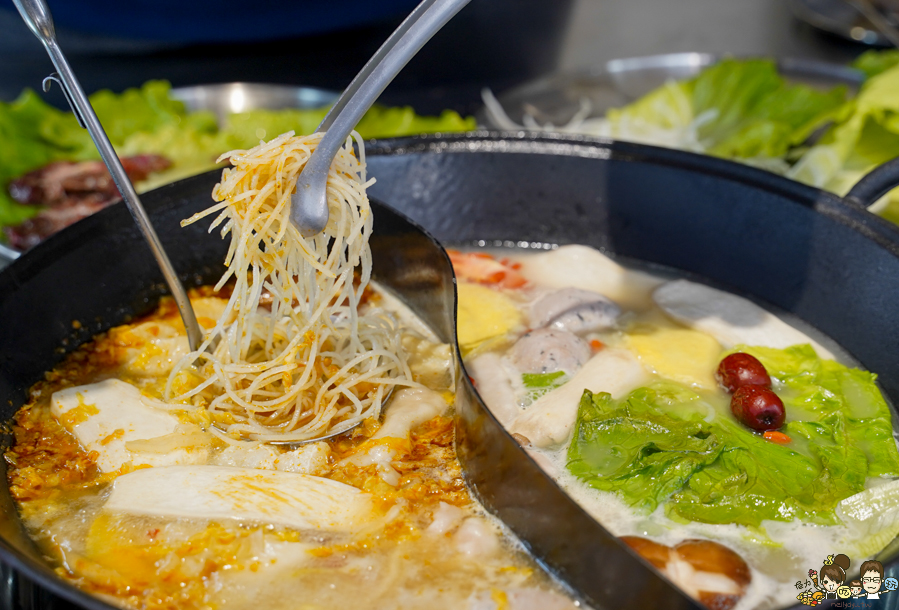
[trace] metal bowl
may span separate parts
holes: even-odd
[[[498,100],[513,121],[520,123],[524,114],[530,114],[540,123],[565,124],[580,110],[582,100],[589,101],[592,109],[591,116],[604,116],[608,109],[628,104],[670,80],[686,79],[697,75],[705,68],[721,60],[726,56],[704,53],[688,52],[611,60],[588,70],[570,73],[553,74],[521,85],[499,95]],[[846,66],[813,60],[784,58],[776,60],[780,73],[790,81],[824,89],[843,84],[855,91],[865,78],[862,72]],[[476,115],[480,124],[490,127],[502,127],[491,123],[483,107]]]
[[[220,121],[224,120],[228,114],[257,109],[279,110],[292,108],[299,109],[314,109],[333,104],[339,95],[337,92],[320,88],[256,83],[232,82],[234,83],[211,84],[174,88],[171,92],[172,97],[184,103],[189,111],[207,110],[214,112]]]

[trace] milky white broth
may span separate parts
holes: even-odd
[[[533,457],[578,503],[616,536],[642,536],[670,546],[689,538],[715,540],[738,552],[751,567],[752,581],[736,607],[741,609],[778,607],[796,604],[796,580],[805,580],[809,568],[819,569],[825,556],[847,551],[854,541],[866,536],[848,525],[822,526],[799,521],[764,521],[760,529],[733,524],[717,524],[669,519],[662,504],[649,514],[634,509],[615,492],[594,489],[571,474],[567,468],[571,429],[546,430],[550,425],[528,412],[535,407],[545,409],[548,404],[546,395],[530,405],[520,378],[522,357],[516,342],[526,331],[540,326],[536,305],[542,297],[570,287],[594,291],[608,297],[622,309],[614,326],[578,335],[586,340],[602,342],[603,350],[632,350],[628,336],[635,328],[688,329],[665,312],[653,301],[654,290],[680,277],[670,270],[624,262],[622,267],[593,249],[580,246],[568,246],[552,251],[533,251],[515,248],[466,250],[492,254],[527,280],[527,285],[494,289],[506,296],[522,317],[504,330],[504,338],[481,339],[489,333],[482,328],[473,330],[460,319],[460,341],[466,336],[470,344],[462,346],[466,368],[485,401],[510,432],[516,433]],[[783,329],[789,337],[804,335],[823,354],[851,367],[858,365],[831,339],[789,315],[779,315],[792,329]],[[664,377],[642,360],[643,369],[630,386],[622,373],[610,381],[623,394]],[[732,417],[728,406],[729,396],[719,386],[704,389],[719,410],[718,417]],[[454,261],[461,283],[477,283],[478,269],[470,270]],[[584,387],[569,389],[565,405],[557,398],[555,406],[575,405]],[[887,478],[868,478],[869,489],[892,482]],[[478,301],[469,310],[473,319],[488,307]],[[866,557],[850,553],[855,571]],[[473,301],[484,292],[479,288],[469,290]],[[593,391],[617,392],[598,383]],[[710,361],[709,380],[717,365],[718,359]],[[463,289],[460,307],[464,310],[465,293]],[[566,386],[551,391],[560,395]],[[721,355],[731,345],[721,345]],[[583,372],[592,365],[581,363]],[[601,351],[590,358],[600,358]]]

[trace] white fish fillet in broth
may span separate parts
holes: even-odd
[[[165,410],[166,404],[143,395],[135,386],[122,381],[113,379],[97,383],[70,388],[54,393],[52,397],[52,412],[87,449],[97,452],[97,464],[103,472],[115,472],[127,464],[161,466],[205,463],[209,453],[205,447],[180,448],[160,453],[128,450],[129,443],[174,434],[181,423],[178,417]]]
[[[644,272],[626,268],[593,248],[579,245],[566,245],[550,251],[521,257],[521,274],[534,285],[545,288],[576,288],[597,292],[625,308],[642,308],[651,305],[651,293],[663,280]]]
[[[663,311],[675,320],[687,326],[703,331],[716,338],[724,347],[729,348],[739,344],[784,348],[803,343],[811,344],[820,357],[828,359],[835,358],[831,352],[800,331],[787,324],[774,315],[746,299],[711,287],[681,279],[665,283],[653,292],[653,300]]]
[[[637,359],[629,351],[609,348],[601,351],[590,359],[570,381],[541,397],[513,420],[509,426],[510,431],[523,435],[536,447],[551,447],[561,445],[568,440],[572,432],[581,398],[586,388],[594,392],[607,392],[617,399],[644,384],[650,378]]]
[[[230,519],[255,523],[284,525],[302,530],[351,531],[358,529],[373,518],[370,495],[350,486],[329,479],[299,474],[244,468],[202,465],[162,467],[138,470],[117,478],[104,509],[110,511],[167,518]]]

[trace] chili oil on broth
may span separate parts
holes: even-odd
[[[855,365],[847,353],[827,337],[785,315],[783,320],[747,300],[682,278],[672,271],[626,262],[621,264],[586,246],[563,246],[555,249],[467,248],[450,252],[459,284],[459,340],[465,366],[484,402],[527,451],[583,508],[693,596],[714,607],[769,608],[796,604],[796,580],[805,580],[807,570],[833,553],[846,553],[857,563],[876,555],[899,533],[899,459],[888,406],[868,374],[843,367]],[[788,446],[795,454],[795,468],[804,468],[821,454],[799,433],[805,422],[822,418],[810,407],[803,407],[801,384],[772,361],[788,357],[865,381],[881,414],[879,448],[889,454],[888,469],[872,465],[852,489],[837,493],[819,512],[795,499],[782,499],[796,515],[761,519],[749,512],[729,520],[715,515],[681,515],[675,493],[658,501],[638,497],[610,456],[631,441],[591,446],[594,460],[619,476],[615,484],[603,480],[603,472],[583,473],[582,435],[593,412],[581,402],[586,387],[595,397],[606,391],[612,395],[603,408],[618,408],[612,414],[637,419],[625,400],[644,400],[648,396],[692,397],[654,403],[662,416],[667,409],[685,410],[678,417],[696,420],[700,427],[717,423],[731,431],[742,425],[730,410],[730,397],[714,377],[721,357],[732,351],[748,351],[768,362],[775,392],[786,402]],[[768,448],[784,453],[744,425],[738,440],[754,460],[766,461]],[[865,422],[864,405],[844,396],[841,417]],[[727,573],[740,593],[734,596],[727,581],[716,581],[718,574],[702,574],[708,565]],[[862,454],[871,452],[866,440],[847,442]],[[743,561],[749,567],[746,577],[732,567]],[[717,546],[700,550],[695,540],[715,542]],[[880,516],[862,507],[874,504],[884,508]],[[720,593],[703,597],[704,586]],[[687,554],[698,560],[689,566]]]
[[[170,368],[187,349],[183,327],[174,304],[166,298],[150,316],[113,329],[75,351],[31,389],[31,399],[14,417],[15,444],[7,453],[10,487],[28,530],[65,580],[114,604],[134,608],[328,608],[349,603],[358,608],[570,608],[573,603],[505,531],[474,502],[465,487],[453,447],[451,350],[392,295],[374,290],[363,308],[383,307],[404,322],[403,340],[414,379],[426,387],[395,391],[381,425],[371,418],[352,432],[295,449],[259,444],[230,445],[207,432],[211,422],[205,411],[174,411],[180,427],[164,437],[124,443],[131,459],[112,471],[102,472],[98,466],[126,432],[114,429],[90,448],[81,445],[70,429],[97,416],[86,398],[57,418],[52,411],[53,395],[98,382],[130,384],[146,400],[161,400]],[[117,498],[116,479],[174,468],[199,469],[209,468],[250,469],[262,476],[300,477],[308,475],[366,497],[362,510],[335,526],[313,514],[311,527],[302,528],[264,520],[159,516],[140,509],[141,498]],[[205,289],[190,294],[202,325],[212,326],[228,295]],[[187,465],[145,467],[146,460],[181,450]],[[105,508],[113,500],[128,507],[124,512]],[[326,500],[312,506],[334,509]],[[139,494],[157,493],[146,487]]]

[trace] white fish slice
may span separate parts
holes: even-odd
[[[423,386],[419,388],[406,388],[399,390],[395,393],[386,409],[384,422],[372,438],[376,439],[389,437],[407,440],[412,429],[419,425],[444,413],[449,406],[444,398],[436,392]]]
[[[353,487],[333,480],[308,475],[254,469],[204,465],[200,466],[173,466],[138,470],[118,477],[104,509],[132,514],[174,518],[194,518],[206,520],[226,519],[286,526],[303,530],[351,531],[372,520],[371,496]]]
[[[570,381],[539,398],[523,413],[515,418],[509,427],[512,432],[522,434],[536,447],[548,447],[564,443],[571,435],[576,419],[581,398],[585,389],[595,392],[607,392],[618,398],[645,384],[649,377],[642,365],[632,353],[622,349],[608,348],[602,350],[587,362]]]
[[[691,281],[681,279],[665,283],[654,291],[652,298],[663,311],[676,321],[712,336],[728,350],[738,344],[771,347],[781,349],[799,344],[810,344],[821,358],[834,359],[832,353],[809,337],[747,299]]]
[[[477,383],[477,389],[480,396],[486,404],[490,411],[500,422],[504,427],[509,428],[515,417],[521,413],[517,403],[516,396],[509,379],[509,375],[504,367],[502,358],[494,352],[488,352],[477,356],[466,362],[466,367],[469,373]]]
[[[567,245],[551,251],[532,255],[522,258],[520,271],[525,278],[537,285],[558,289],[575,288],[596,292],[610,299],[620,306],[641,309],[651,304],[651,292],[660,284],[660,280],[646,273],[625,268],[595,249],[580,245]]]
[[[204,447],[176,449],[167,453],[131,452],[124,446],[130,441],[154,438],[172,434],[181,421],[173,414],[155,406],[165,404],[143,395],[137,388],[125,382],[113,379],[97,383],[69,388],[54,393],[51,400],[51,413],[78,439],[79,443],[89,451],[97,451],[97,463],[102,472],[113,472],[130,462],[135,466],[142,465],[159,466],[206,463],[209,451]]]

